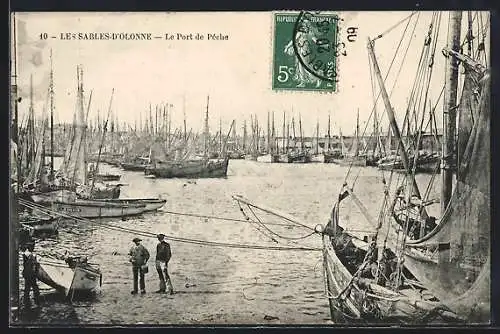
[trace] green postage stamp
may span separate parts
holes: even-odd
[[[338,17],[334,14],[302,12],[300,13],[274,13],[274,26],[273,63],[272,86],[273,90],[286,90],[335,92],[338,80],[337,71],[337,49]]]

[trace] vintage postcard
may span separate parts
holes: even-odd
[[[430,325],[460,326],[490,323],[490,13],[486,11],[399,11],[355,12],[302,10],[266,12],[11,13],[10,236],[10,326],[165,325],[367,325]]]

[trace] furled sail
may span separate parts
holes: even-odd
[[[490,174],[490,162],[490,81],[489,74],[485,73],[477,88],[480,96],[477,111],[473,113],[478,116],[464,151],[457,182],[452,199],[440,222],[434,230],[422,239],[407,242],[407,247],[420,249],[433,246],[438,254],[437,259],[423,258],[414,254],[411,250],[406,253],[405,263],[415,276],[425,284],[445,303],[458,312],[465,311],[464,315],[472,321],[489,321],[490,317]],[[464,90],[464,94],[472,94],[472,91]]]
[[[82,184],[86,184],[87,179],[86,152],[86,117],[84,109],[83,92],[83,87],[79,79],[78,93],[78,97],[74,122],[73,137],[64,160],[62,174],[74,183]]]

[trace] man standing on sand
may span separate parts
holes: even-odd
[[[34,300],[36,307],[38,307],[40,303],[40,293],[39,288],[37,282],[38,263],[37,258],[34,252],[35,242],[28,242],[25,246],[23,253],[23,270],[22,274],[24,278],[24,304],[27,309],[31,307],[30,295],[30,291],[33,290]]]
[[[143,266],[146,265],[149,259],[150,255],[147,249],[139,242],[143,241],[137,237],[132,240],[136,244],[130,249],[129,254],[130,258],[129,260],[132,264],[133,275],[134,283],[133,291],[130,293],[136,295],[138,292],[138,277],[141,291],[141,295],[146,293],[145,289],[144,272]]]
[[[160,283],[159,290],[155,293],[166,293],[166,289],[168,286],[168,291],[171,295],[174,293],[173,288],[168,271],[168,263],[171,257],[171,249],[169,244],[164,240],[166,235],[162,234],[158,234],[157,237],[159,242],[157,246],[156,263],[156,267],[159,277]]]

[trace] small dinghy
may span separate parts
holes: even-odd
[[[98,291],[102,285],[102,274],[98,265],[87,262],[87,258],[83,256],[68,256],[63,260],[43,257],[39,257],[39,267],[37,276],[40,281],[62,293],[67,297],[74,298],[78,296],[88,296]]]

